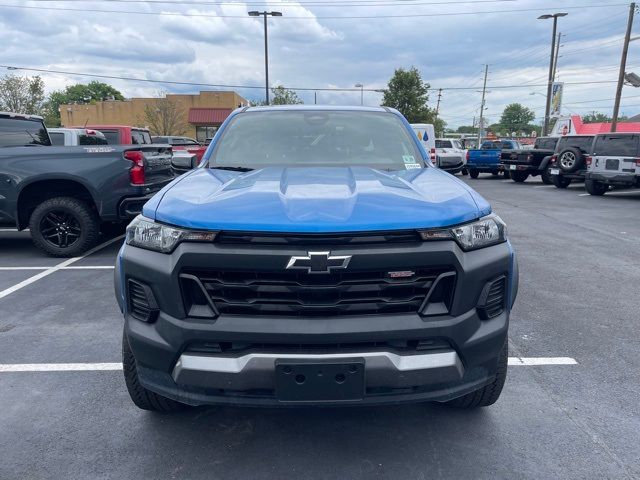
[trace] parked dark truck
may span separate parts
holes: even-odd
[[[512,180],[518,183],[522,183],[530,176],[535,176],[540,175],[544,184],[552,184],[552,179],[548,170],[551,158],[554,153],[559,137],[541,137],[536,139],[533,149],[529,150],[513,151],[503,151],[501,161],[510,174]]]
[[[517,291],[518,268],[504,223],[492,211],[489,203],[462,181],[435,167],[408,123],[398,111],[384,107],[273,106],[237,109],[221,126],[200,167],[181,176],[145,205],[142,213],[128,226],[126,240],[118,255],[114,276],[116,297],[125,318],[123,336],[123,370],[130,397],[139,408],[160,411],[178,410],[186,404],[285,405],[354,405],[436,400],[463,408],[489,406],[499,398],[507,373],[507,337],[510,313]]]
[[[94,244],[101,229],[129,220],[140,212],[146,201],[176,176],[171,165],[171,148],[157,145],[140,145],[136,146],[108,145],[61,147],[53,146],[41,117],[0,112],[0,224],[13,225],[20,230],[29,227],[34,244],[49,255],[63,257],[80,255]]]

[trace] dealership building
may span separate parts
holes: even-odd
[[[182,119],[184,130],[184,135],[195,138],[202,143],[207,138],[212,137],[216,130],[235,108],[248,105],[249,101],[232,91],[202,91],[197,94],[167,94],[166,98],[175,103]],[[162,99],[156,98],[132,98],[122,101],[102,101],[90,104],[68,104],[60,106],[61,124],[66,127],[85,125],[125,125],[148,126],[145,116],[145,107],[153,108]],[[159,132],[150,132],[156,134]]]

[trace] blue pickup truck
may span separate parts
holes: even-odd
[[[144,206],[143,213],[130,224],[115,267],[115,295],[125,318],[123,341],[124,376],[132,401],[143,410],[174,411],[189,405],[221,404],[244,405],[358,405],[433,400],[464,408],[488,406],[497,400],[506,378],[508,316],[516,296],[518,272],[516,259],[503,222],[491,210],[489,203],[462,181],[436,168],[400,112],[384,107],[322,107],[306,106],[247,107],[235,111],[218,130],[199,167],[174,180]]]
[[[509,178],[509,172],[500,161],[504,158],[510,158],[514,151],[518,152],[523,151],[522,145],[516,140],[503,139],[494,141],[490,140],[484,141],[481,145],[480,149],[472,149],[467,151],[467,167],[471,178],[478,178],[480,173],[490,173],[494,175],[499,175],[503,171],[505,178]]]

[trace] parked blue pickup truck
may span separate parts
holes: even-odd
[[[463,408],[486,407],[497,400],[506,377],[509,314],[517,293],[517,261],[503,225],[486,200],[457,178],[434,167],[411,127],[398,111],[384,107],[298,106],[244,107],[231,114],[217,132],[199,167],[177,178],[145,204],[142,214],[130,224],[114,270],[116,297],[125,318],[122,367],[132,401],[141,409],[170,412],[191,405],[220,404],[278,406],[345,404],[356,405],[435,400]]]
[[[489,173],[496,175],[503,171],[505,178],[509,178],[509,173],[501,162],[502,156],[506,154],[508,159],[514,151],[523,151],[523,147],[518,141],[505,139],[493,141],[489,140],[483,142],[480,149],[472,149],[467,151],[467,165],[470,177],[476,179],[480,173]]]

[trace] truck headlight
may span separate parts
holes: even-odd
[[[419,231],[423,240],[436,240],[451,239],[455,240],[462,249],[466,251],[473,250],[501,243],[507,241],[506,227],[505,223],[496,214],[491,214],[476,221],[447,229],[427,230]]]
[[[170,226],[158,223],[139,214],[128,226],[126,232],[126,244],[150,250],[166,253],[171,253],[180,242],[212,242],[218,233],[214,231],[203,231],[184,229]]]

